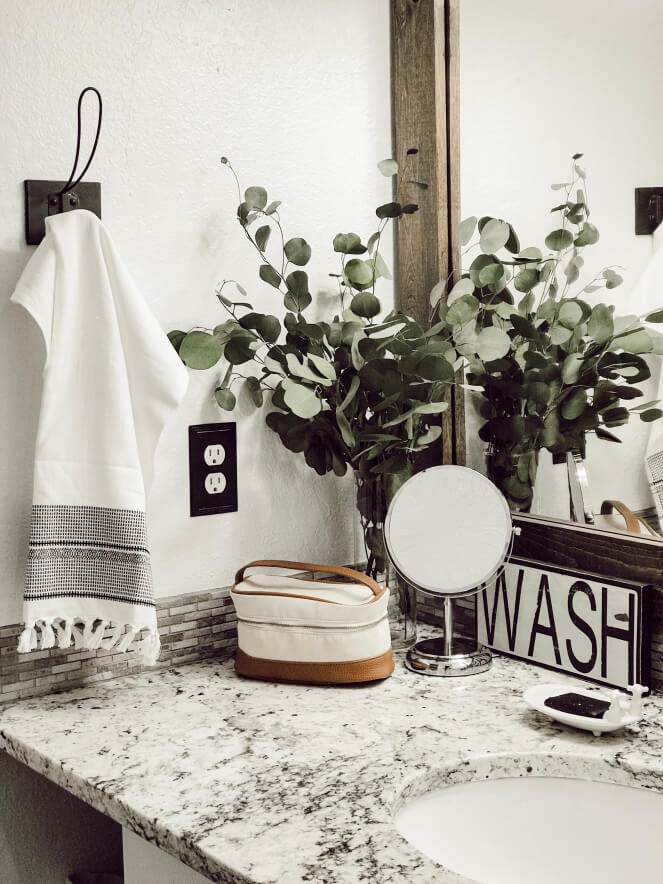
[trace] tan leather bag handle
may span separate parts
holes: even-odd
[[[317,572],[346,577],[369,588],[375,597],[382,595],[384,588],[380,587],[378,583],[367,575],[353,569],[342,566],[327,565],[311,563],[281,560],[255,560],[240,568],[235,575],[235,586],[241,582],[247,570],[258,566]]]
[[[646,528],[649,533],[654,537],[658,537],[657,533],[643,520],[638,517],[633,511],[622,502],[617,500],[604,500],[601,506],[601,515],[609,514],[614,510],[618,511],[625,521],[627,532],[635,534],[642,534],[642,527]]]

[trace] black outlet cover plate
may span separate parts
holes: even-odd
[[[213,423],[189,426],[189,473],[190,495],[190,513],[192,517],[238,511],[237,457],[236,424],[232,423]],[[226,488],[220,494],[209,494],[205,488],[205,480],[208,473],[222,472],[226,480]],[[208,445],[222,445],[226,455],[221,465],[211,467],[205,462],[204,453]]]

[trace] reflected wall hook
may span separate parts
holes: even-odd
[[[663,221],[663,187],[644,187],[635,189],[635,235],[642,235],[653,234]]]
[[[74,163],[67,181],[39,180],[24,180],[26,243],[36,246],[45,236],[45,217],[79,209],[87,209],[101,218],[101,203],[100,182],[84,182],[83,179],[92,162],[98,146],[102,122],[103,104],[99,90],[92,86],[87,86],[79,95],[77,109],[77,133]],[[75,178],[80,156],[82,129],[82,104],[86,92],[94,92],[98,101],[98,116],[96,133],[88,160],[80,174]]]

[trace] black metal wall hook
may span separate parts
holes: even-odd
[[[77,112],[77,133],[76,148],[74,162],[69,178],[64,186],[59,192],[60,196],[70,190],[74,190],[81,182],[84,176],[91,164],[96,152],[99,140],[102,122],[103,108],[103,102],[99,90],[92,86],[88,86],[82,90],[78,99]],[[98,117],[97,128],[93,144],[90,155],[86,164],[78,178],[74,181],[75,176],[80,154],[82,127],[82,121],[81,114],[84,95],[90,91],[96,95],[98,102]]]
[[[33,245],[40,243],[45,234],[45,217],[79,209],[87,209],[101,218],[101,191],[99,182],[86,182],[82,180],[90,166],[95,155],[99,141],[102,121],[103,103],[99,90],[92,86],[86,86],[79,95],[77,109],[77,133],[74,163],[68,181],[40,180],[25,180],[25,209],[26,243]],[[98,116],[96,132],[90,155],[81,173],[75,178],[80,156],[82,129],[82,105],[84,97],[88,92],[94,93],[98,101]]]

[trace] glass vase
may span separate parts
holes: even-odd
[[[366,560],[366,573],[382,585],[387,586],[390,592],[388,613],[393,650],[409,649],[416,641],[417,624],[416,615],[416,591],[398,575],[387,555],[384,540],[384,523],[391,498],[399,486],[411,473],[407,471],[396,475],[373,475],[362,477],[355,473],[357,509],[359,516]]]
[[[416,590],[402,579],[396,572],[391,563],[387,558],[385,572],[381,581],[389,586],[390,594],[388,611],[392,646],[393,650],[407,650],[413,646],[417,638],[417,601]]]
[[[527,512],[531,510],[537,473],[539,456],[538,450],[524,448],[518,444],[510,444],[498,445],[492,444],[487,451],[486,457],[487,475],[503,494],[512,512]]]

